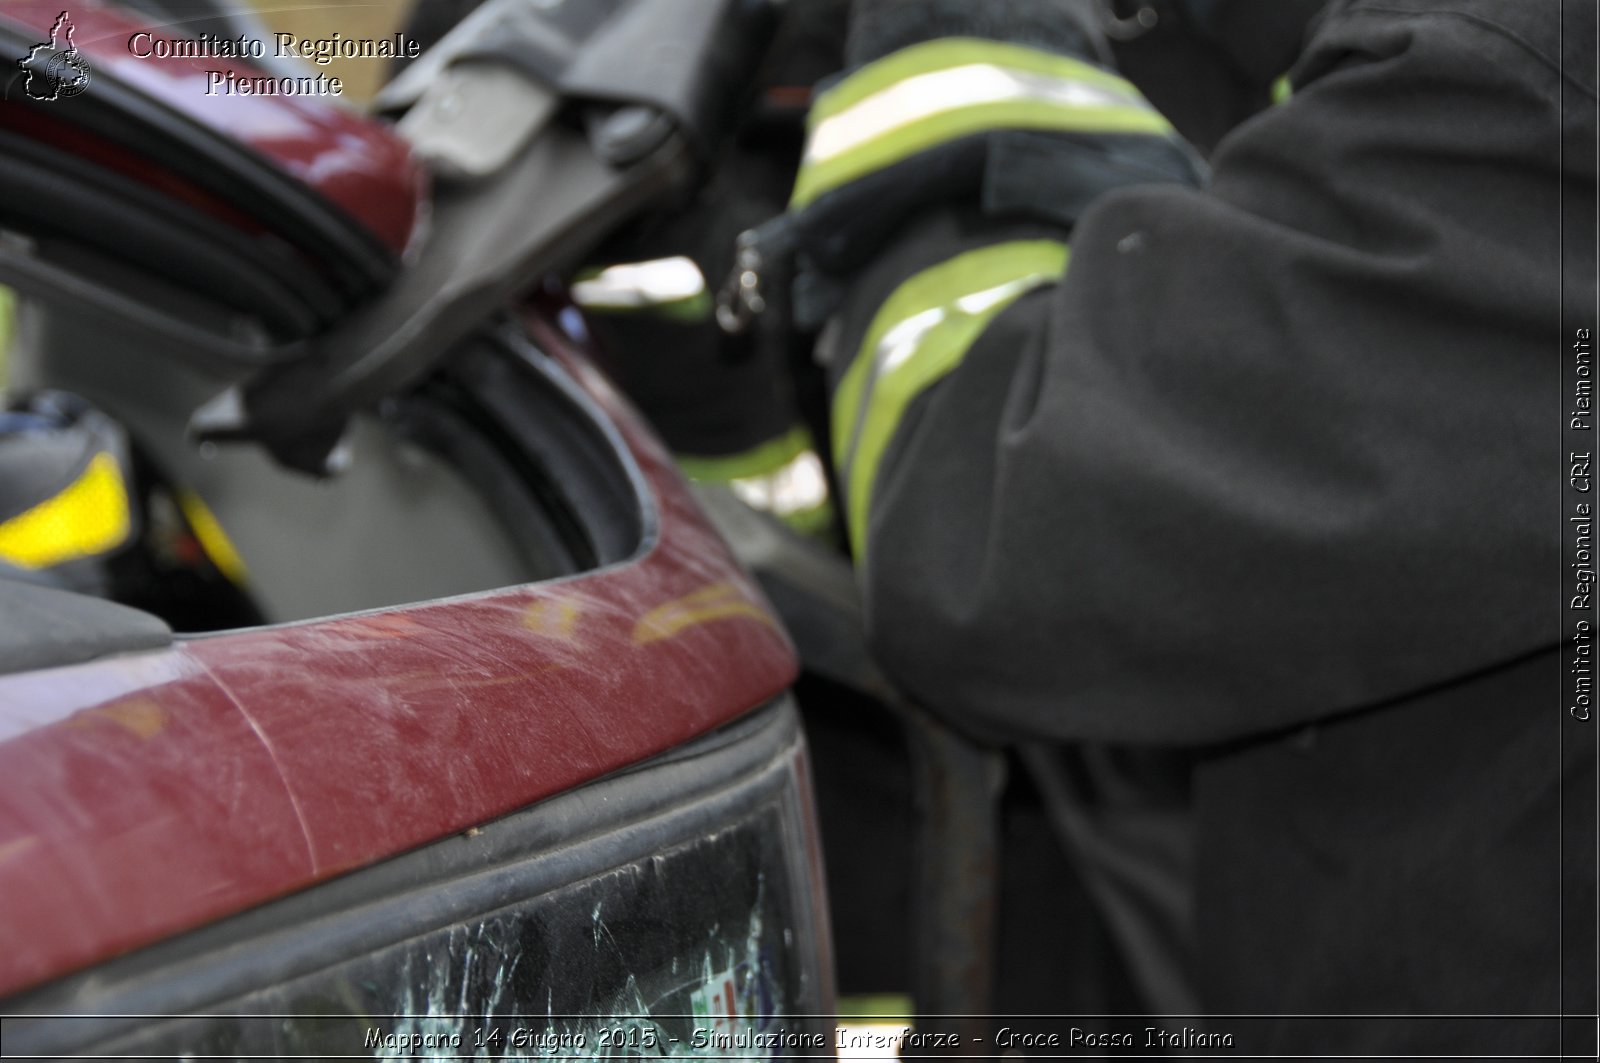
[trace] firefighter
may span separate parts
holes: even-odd
[[[794,315],[826,326],[818,348],[832,383],[832,452],[876,657],[907,693],[966,729],[999,742],[1048,740],[1188,747],[1196,752],[1194,909],[1198,985],[1208,1013],[1271,1016],[1239,1031],[1250,1053],[1555,1052],[1554,1024],[1359,1019],[1311,1024],[1292,1015],[1539,1015],[1594,1010],[1592,952],[1561,947],[1594,913],[1593,851],[1562,841],[1593,836],[1594,732],[1574,729],[1561,701],[1561,359],[1593,303],[1593,272],[1572,256],[1594,229],[1595,7],[1586,0],[1335,0],[1306,29],[1286,100],[1233,130],[1206,164],[1113,64],[1095,3],[1065,0],[856,0],[845,72],[819,88],[789,213],[750,238],[750,260],[792,257]],[[1195,16],[1224,20],[1214,0]]]

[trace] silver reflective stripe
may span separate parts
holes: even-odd
[[[1105,86],[987,63],[976,63],[913,76],[901,80],[819,123],[811,132],[806,155],[808,162],[822,162],[835,158],[891,132],[945,113],[983,105],[1027,100],[1075,108],[1118,106],[1149,107],[1136,92],[1122,92]]]

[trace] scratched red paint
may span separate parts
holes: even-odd
[[[167,651],[0,679],[0,994],[36,984],[473,826],[676,746],[772,698],[793,682],[794,651],[761,596],[702,517],[664,452],[602,381],[568,351],[562,358],[617,422],[655,494],[660,533],[654,546],[636,560],[579,578],[368,614],[188,640]],[[633,636],[640,617],[710,588],[745,608],[717,608],[665,637],[639,642]],[[534,329],[547,350],[561,341],[552,330]]]

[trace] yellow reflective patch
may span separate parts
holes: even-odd
[[[77,480],[53,497],[0,524],[0,559],[23,569],[43,569],[72,560],[104,554],[122,545],[130,535],[131,523],[129,497],[116,458],[108,452],[97,453]]]
[[[248,571],[241,556],[215,516],[198,495],[191,491],[178,491],[175,499],[206,555],[220,572],[234,584],[242,586],[248,581]]]

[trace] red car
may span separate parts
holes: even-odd
[[[0,279],[29,297],[10,382],[24,394],[70,393],[116,425],[115,476],[87,456],[37,513],[96,520],[121,560],[81,559],[128,608],[23,571],[0,579],[0,975],[7,1055],[605,1057],[828,1054],[834,1008],[828,926],[805,748],[789,694],[797,658],[764,597],[727,552],[655,439],[587,362],[580,319],[554,295],[500,310],[678,172],[702,131],[704,84],[587,90],[578,59],[545,83],[523,78],[515,99],[548,102],[544,117],[513,136],[504,124],[412,128],[410,141],[331,102],[295,95],[207,95],[209,73],[261,75],[227,55],[174,56],[169,32],[100,4],[21,1],[0,9],[0,54],[19,63],[0,85]],[[635,3],[603,23],[588,9],[547,16],[596,63],[650,28],[653,4]],[[412,113],[478,87],[472,69],[424,75]],[[430,197],[419,151],[445,176]],[[709,47],[709,21],[674,29]]]

